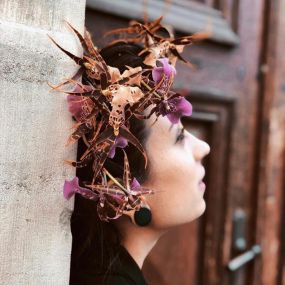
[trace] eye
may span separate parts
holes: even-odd
[[[181,128],[179,133],[176,139],[176,140],[175,144],[176,143],[180,141],[183,141],[185,137],[184,130],[186,129],[184,128],[185,127]]]

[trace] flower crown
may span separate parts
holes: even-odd
[[[110,31],[106,34],[120,34],[129,36],[109,43],[113,45],[119,42],[142,44],[144,48],[139,54],[147,68],[138,67],[132,68],[126,65],[126,69],[122,74],[118,68],[107,65],[92,41],[89,32],[85,30],[84,37],[68,23],[78,38],[84,50],[83,57],[75,56],[60,46],[51,38],[54,43],[66,54],[77,63],[80,67],[75,75],[57,86],[52,86],[53,90],[64,92],[67,96],[69,110],[76,120],[75,129],[68,139],[67,145],[74,143],[82,138],[87,147],[85,152],[78,161],[64,161],[76,168],[86,167],[88,163],[92,163],[92,183],[79,185],[79,180],[76,176],[70,181],[65,180],[63,193],[67,200],[77,193],[88,199],[96,201],[98,214],[101,220],[108,221],[119,217],[130,212],[139,210],[142,206],[147,204],[144,196],[155,192],[141,186],[135,177],[131,175],[128,158],[124,148],[130,143],[143,155],[146,168],[147,162],[147,155],[141,143],[130,131],[130,119],[134,116],[142,121],[154,114],[158,117],[165,116],[174,124],[179,122],[180,116],[190,116],[192,112],[192,106],[183,96],[171,90],[176,72],[175,65],[178,58],[187,64],[188,62],[180,56],[184,46],[188,45],[201,38],[198,34],[174,39],[169,32],[167,38],[157,34],[161,30],[168,31],[161,24],[162,17],[151,22],[143,24],[135,21],[130,22],[129,27]],[[116,148],[121,148],[124,154],[124,168],[123,177],[114,177],[104,166],[107,158],[112,159],[116,154]],[[143,115],[148,106],[152,106],[149,115]],[[69,90],[63,90],[62,86],[70,86]],[[81,83],[80,78],[84,79],[85,84]]]

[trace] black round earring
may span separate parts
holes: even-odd
[[[149,224],[151,222],[152,216],[151,210],[147,207],[143,206],[137,211],[135,211],[134,215],[134,219],[135,223],[139,226],[145,226]]]

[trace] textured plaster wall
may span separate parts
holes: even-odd
[[[48,81],[55,84],[65,77],[72,76],[78,67],[55,47],[48,38],[47,34],[53,36],[60,44],[80,56],[81,49],[73,34],[64,23],[66,19],[82,32],[84,26],[85,0],[17,0],[0,0],[0,51],[1,55],[0,66],[0,284],[24,284],[68,284],[71,243],[71,237],[69,225],[69,215],[74,201],[65,202],[62,195],[62,186],[65,178],[71,178],[75,173],[74,169],[63,164],[63,159],[75,159],[76,147],[64,147],[73,123],[67,109],[65,95],[49,91]]]

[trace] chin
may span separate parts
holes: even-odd
[[[200,212],[198,216],[197,217],[197,218],[204,214],[204,213],[206,209],[206,203],[204,199],[202,199],[200,210]]]
[[[192,216],[190,221],[193,221],[197,219],[204,214],[204,213],[206,209],[206,204],[204,199],[202,199],[200,204],[199,205],[196,209],[195,213],[192,213]]]

